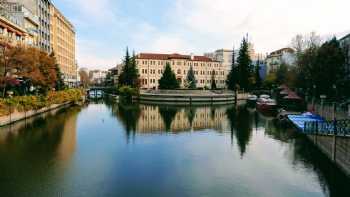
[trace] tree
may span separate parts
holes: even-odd
[[[129,86],[133,88],[138,88],[139,75],[138,72],[136,62],[136,57],[134,53],[132,58],[131,56],[130,58],[129,52],[127,47],[125,58],[124,61],[124,66],[121,73],[119,77],[119,86]]]
[[[238,69],[235,62],[236,62],[235,55],[235,50],[233,47],[232,60],[231,69],[227,77],[226,83],[229,90],[233,90],[233,92],[236,88],[237,83],[238,85]]]
[[[262,85],[262,79],[260,75],[260,69],[261,71],[260,63],[259,59],[256,64],[255,71],[255,86],[256,88],[260,88]]]
[[[243,38],[241,45],[240,52],[239,50],[239,55],[237,60],[238,64],[238,83],[240,87],[246,90],[248,90],[251,86],[251,82],[250,80],[252,75],[251,62],[250,56],[249,53],[249,46],[248,42],[246,38]]]
[[[54,59],[55,61],[54,70],[55,68],[56,76],[56,80],[57,78],[55,89],[58,90],[63,90],[65,86],[63,78],[63,73],[62,73],[60,68],[58,64],[57,65],[57,60],[53,51],[50,55],[50,57]]]
[[[211,89],[213,90],[217,89],[216,81],[215,76],[215,70],[212,71],[211,82]]]
[[[335,37],[329,41],[325,42],[319,49],[316,58],[315,65],[313,65],[313,71],[314,84],[316,84],[320,93],[331,94],[333,93],[333,86],[342,87],[343,83],[347,76],[346,77],[345,59],[345,55],[337,39]]]
[[[193,68],[191,65],[190,68],[187,74],[186,80],[187,86],[187,88],[192,89],[196,89],[196,80]]]
[[[6,81],[11,81],[16,80],[21,78],[24,81],[29,82],[30,80],[31,85],[37,86],[44,94],[50,89],[55,87],[57,83],[58,78],[57,78],[56,59],[46,53],[35,48],[22,46],[23,45],[12,45],[8,42],[2,40],[1,43],[0,62],[2,73],[0,77],[0,81],[6,82],[0,85],[3,89],[2,96],[5,96],[7,85]],[[3,80],[5,79],[12,79],[10,80]]]
[[[286,82],[286,78],[288,70],[288,66],[284,63],[282,63],[279,67],[276,72],[276,82],[279,84],[284,84]]]
[[[159,81],[159,89],[175,89],[179,88],[179,82],[177,81],[175,73],[173,72],[169,63],[167,63],[164,70],[163,74],[160,80]]]

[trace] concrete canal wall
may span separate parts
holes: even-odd
[[[338,166],[349,176],[350,176],[350,138],[346,137],[333,136],[317,135],[307,135],[310,140],[328,157]]]
[[[67,103],[60,104],[56,104],[52,105],[49,107],[45,107],[38,110],[33,110],[22,112],[20,112],[16,111],[6,116],[1,116],[0,119],[0,126],[3,126],[11,124],[18,121],[26,119],[31,117],[36,116],[49,111],[65,107],[68,107],[72,105],[74,103],[72,102],[65,102]]]
[[[145,91],[141,91],[139,97],[136,98],[142,102],[165,103],[180,103],[184,104],[197,103],[221,103],[219,104],[228,103],[235,103],[236,101],[235,93],[230,91],[221,91],[199,90],[149,90]],[[244,100],[248,98],[248,94],[237,94],[237,100]]]

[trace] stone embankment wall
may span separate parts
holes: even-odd
[[[65,102],[67,103],[60,104],[56,104],[52,105],[49,107],[45,107],[38,110],[33,110],[22,112],[20,112],[16,111],[6,116],[1,116],[0,119],[0,126],[3,126],[11,124],[15,122],[29,118],[55,109],[71,106],[72,102]]]

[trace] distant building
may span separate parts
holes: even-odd
[[[119,76],[122,70],[123,65],[121,64],[117,65],[116,67],[109,69],[109,71],[111,74],[112,81],[114,85],[118,84]]]
[[[271,73],[276,72],[279,67],[283,64],[288,65],[286,66],[291,66],[295,65],[296,59],[296,57],[295,50],[291,48],[283,48],[269,54],[266,59],[266,66],[267,66],[266,70],[267,74]]]
[[[140,75],[141,88],[146,89],[157,89],[159,85],[158,82],[161,77],[164,70],[165,65],[169,63],[173,71],[176,75],[176,77],[182,88],[185,88],[186,80],[188,72],[191,66],[193,68],[197,82],[197,87],[200,88],[211,87],[212,74],[215,72],[215,78],[216,84],[218,88],[225,88],[226,77],[228,73],[226,68],[220,62],[204,56],[185,55],[175,54],[162,54],[142,53],[137,55],[136,61],[138,70]]]
[[[233,50],[223,49],[219,49],[214,52],[210,53],[205,53],[204,56],[205,56],[221,63],[224,69],[228,72],[231,70],[232,65],[232,61],[233,57],[232,58],[233,52]],[[236,59],[237,57],[238,51],[236,51],[235,53]]]
[[[350,77],[350,34],[347,35],[340,39],[340,44],[342,48],[343,48],[347,55],[346,58],[346,62],[347,72],[349,75],[349,79]]]
[[[104,83],[106,79],[108,72],[109,71],[95,70],[91,70],[89,73],[90,82],[95,85],[100,85]]]

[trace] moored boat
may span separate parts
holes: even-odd
[[[252,108],[256,107],[256,105],[258,98],[256,95],[249,95],[247,101],[247,106]]]
[[[277,112],[277,102],[273,99],[272,99],[267,95],[262,95],[257,101],[257,108],[259,111],[264,113],[264,112],[268,113],[273,112],[273,113]]]

